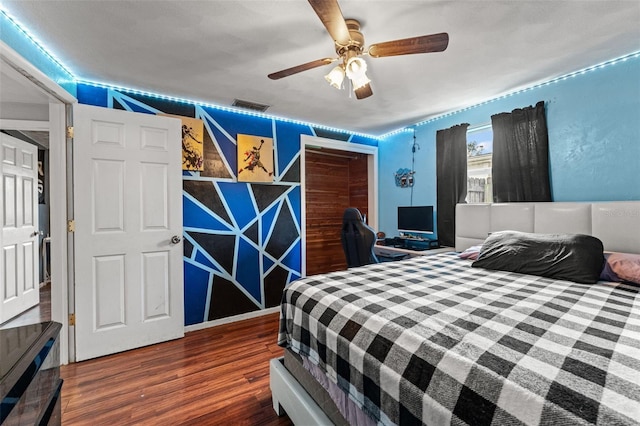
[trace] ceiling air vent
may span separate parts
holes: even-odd
[[[269,105],[266,105],[248,101],[243,100],[235,99],[232,105],[232,106],[251,110],[255,111],[264,112],[269,108]]]

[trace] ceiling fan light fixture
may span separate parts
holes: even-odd
[[[337,89],[341,89],[343,81],[345,76],[345,72],[342,66],[335,66],[325,77],[326,81],[333,87]]]
[[[363,58],[359,57],[352,57],[347,60],[346,67],[346,74],[351,80],[358,79],[362,78],[362,77],[366,78],[365,74],[367,69],[367,65]]]
[[[325,78],[331,86],[341,89],[346,75],[354,91],[357,99],[364,99],[373,95],[369,79],[366,75],[367,63],[362,59],[362,55],[377,58],[435,52],[441,52],[447,49],[449,38],[447,33],[432,34],[389,41],[370,45],[365,50],[365,39],[360,29],[362,24],[356,19],[345,19],[338,4],[338,0],[308,0],[311,6],[333,40],[337,58],[324,58],[309,62],[266,75],[270,79],[275,80],[332,63],[336,61],[341,61],[340,65],[327,74]]]

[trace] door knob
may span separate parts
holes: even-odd
[[[42,231],[35,231],[29,236],[33,237],[40,236],[44,234],[44,232]]]
[[[171,239],[171,243],[173,244],[177,244],[181,241],[181,237],[177,235],[174,235]]]

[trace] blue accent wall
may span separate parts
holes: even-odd
[[[326,137],[326,130],[315,129],[311,126],[270,118],[241,114],[205,106],[175,102],[155,97],[78,83],[77,97],[80,103],[151,114],[164,113],[198,118],[204,121],[204,172],[183,171],[184,278],[185,290],[185,324],[190,325],[276,306],[280,303],[282,291],[287,284],[301,276],[301,236],[300,135],[317,135],[320,130]],[[257,184],[237,182],[237,134],[246,134],[274,138],[274,182],[269,184]],[[346,143],[378,144],[376,140],[346,133],[332,134]]]
[[[445,129],[457,124],[469,123],[471,128],[490,123],[491,115],[531,105],[541,100],[545,101],[549,138],[551,184],[554,201],[587,201],[640,200],[640,57],[635,56],[625,60],[483,104],[415,126],[416,140],[420,147],[415,156],[415,184],[413,190],[413,205],[436,205],[436,164],[435,139],[437,130]],[[393,236],[397,231],[396,205],[409,205],[412,189],[395,187],[394,174],[398,169],[411,167],[412,131],[392,135],[379,142],[379,169],[380,229]]]

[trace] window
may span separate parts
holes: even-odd
[[[469,129],[467,133],[467,195],[465,199],[467,203],[489,203],[493,201],[492,190],[492,178],[491,174],[492,166],[493,136],[491,125],[486,125]]]

